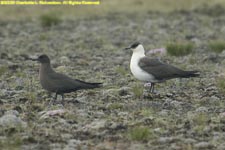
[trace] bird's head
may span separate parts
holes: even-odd
[[[140,53],[145,53],[144,50],[144,49],[143,45],[139,42],[136,42],[134,43],[128,47],[124,49],[127,50],[132,50],[133,52],[134,54],[134,52],[137,53],[135,52]]]
[[[50,60],[48,56],[44,54],[42,55],[41,55],[37,58],[36,59],[32,59],[33,61],[37,61],[43,64],[46,63],[50,63]]]

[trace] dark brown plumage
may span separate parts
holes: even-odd
[[[82,81],[77,79],[73,79],[63,74],[58,73],[53,70],[51,66],[49,57],[46,55],[42,55],[35,59],[35,60],[39,61],[41,64],[39,72],[40,82],[43,88],[48,91],[51,92],[56,93],[55,98],[56,100],[57,98],[57,94],[62,95],[62,99],[64,99],[64,93],[68,93],[83,89],[90,89],[97,88],[101,87],[102,83],[90,83]]]

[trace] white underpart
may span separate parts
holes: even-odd
[[[157,80],[155,80],[154,76],[146,72],[140,68],[138,64],[141,58],[145,57],[145,53],[144,49],[142,45],[140,45],[134,49],[133,48],[133,52],[130,63],[130,67],[131,71],[135,78],[137,78],[139,80],[147,82],[157,82]]]

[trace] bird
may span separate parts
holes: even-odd
[[[46,90],[51,93],[55,93],[55,97],[54,100],[57,100],[57,95],[61,95],[62,96],[62,100],[64,100],[64,93],[68,93],[83,89],[89,89],[98,88],[102,86],[102,83],[90,83],[76,79],[73,79],[63,74],[55,72],[51,66],[50,60],[48,56],[44,54],[43,54],[36,58],[32,58],[31,60],[40,62],[41,64],[39,70],[39,75],[40,81],[42,88]]]
[[[197,77],[200,75],[199,71],[185,71],[169,64],[165,63],[158,59],[156,59],[150,58],[145,55],[145,51],[143,45],[139,42],[135,42],[130,46],[124,49],[127,50],[132,50],[133,53],[130,62],[130,70],[134,77],[143,82],[147,82],[148,86],[150,82],[150,92],[154,94],[154,87],[156,83],[160,83],[170,79],[179,78],[184,78]]]

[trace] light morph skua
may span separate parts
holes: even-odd
[[[130,67],[131,71],[135,78],[136,78],[141,81],[151,84],[150,88],[150,92],[154,93],[154,87],[155,83],[158,83],[163,82],[170,79],[177,78],[184,78],[195,77],[199,76],[199,72],[197,71],[185,71],[168,64],[162,62],[158,59],[153,59],[146,57],[144,48],[142,44],[138,42],[133,43],[130,47],[125,48],[126,50],[131,49],[133,52],[130,63]]]

